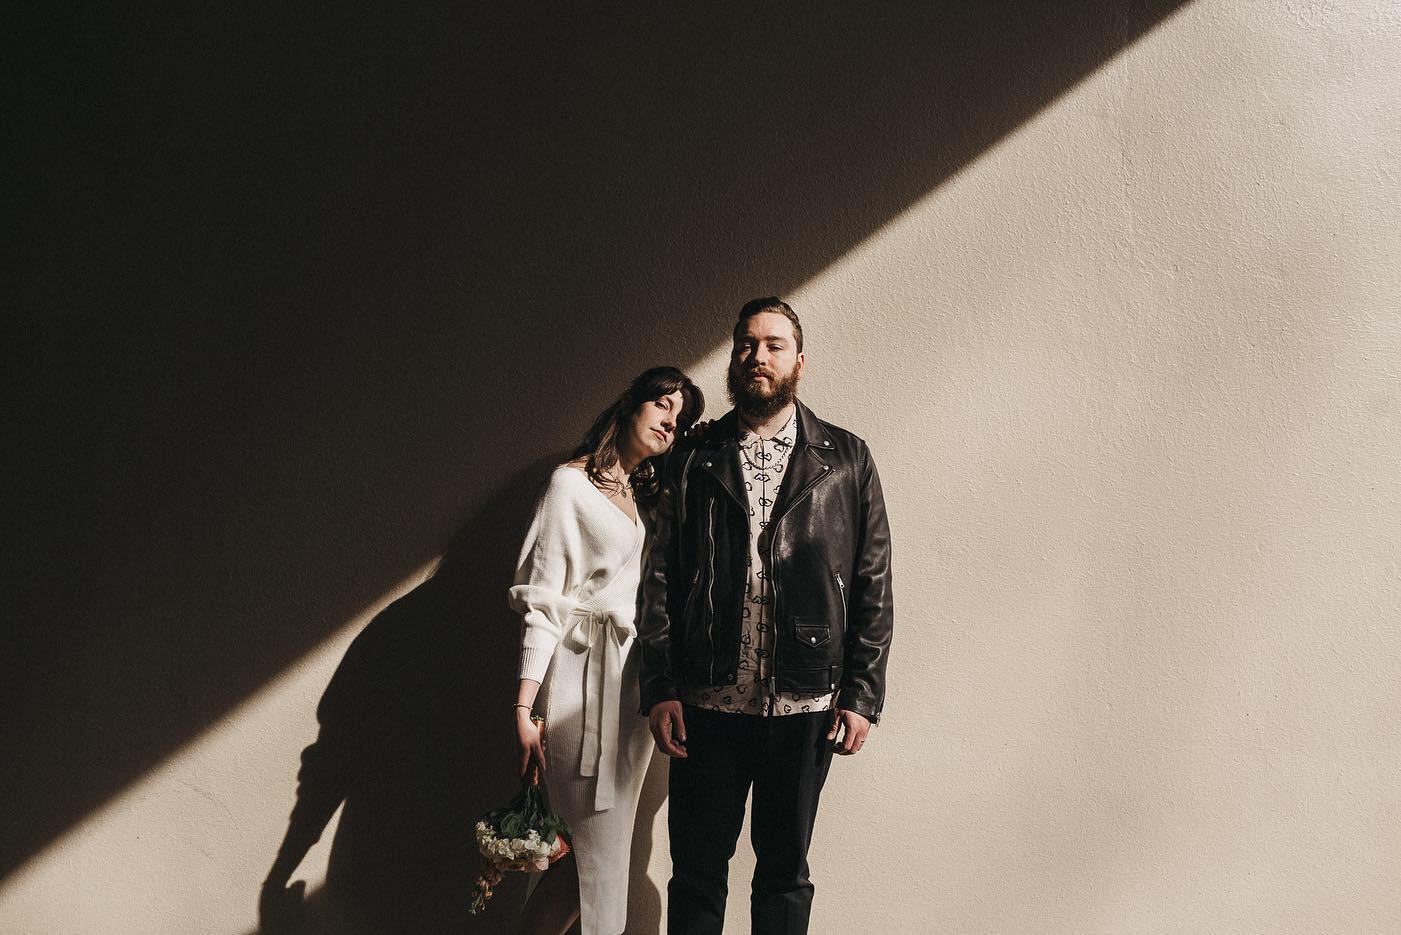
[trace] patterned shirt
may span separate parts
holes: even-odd
[[[737,679],[734,685],[712,686],[691,689],[684,698],[689,704],[713,710],[764,716],[832,710],[835,694],[767,690],[776,629],[768,614],[771,605],[766,556],[760,551],[760,540],[781,489],[788,460],[795,446],[796,407],[783,427],[770,439],[765,439],[739,423],[739,457],[749,503],[749,546]]]

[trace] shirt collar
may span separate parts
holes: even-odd
[[[768,441],[782,448],[790,448],[795,444],[797,408],[795,404],[789,418],[785,423]],[[747,426],[742,418],[737,418],[738,444],[743,448],[749,448],[765,440]]]

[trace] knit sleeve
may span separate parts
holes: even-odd
[[[578,575],[577,567],[582,547],[578,497],[565,472],[575,469],[561,468],[555,472],[539,503],[522,548],[509,598],[510,606],[523,617],[519,678],[542,681],[563,631],[565,618],[575,605],[571,597]]]

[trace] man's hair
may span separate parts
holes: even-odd
[[[752,299],[741,308],[733,333],[733,340],[738,341],[741,330],[748,319],[760,313],[773,313],[782,315],[790,321],[795,336],[797,353],[801,353],[803,349],[803,332],[798,316],[789,305],[778,297],[771,296]]]

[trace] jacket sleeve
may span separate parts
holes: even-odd
[[[572,605],[566,596],[570,588],[574,570],[571,566],[581,550],[581,532],[576,500],[567,486],[566,476],[557,471],[542,496],[522,547],[513,584],[509,591],[509,605],[523,617],[519,678],[542,682],[562,634],[566,616]]]
[[[680,686],[669,599],[672,584],[680,559],[679,534],[684,518],[685,472],[694,448],[675,448],[667,460],[660,488],[652,536],[643,572],[638,620],[638,640],[640,647],[640,684],[641,712],[645,717],[656,703],[679,699]]]
[[[836,707],[859,713],[873,722],[878,721],[884,702],[886,669],[893,628],[893,602],[891,572],[891,539],[880,481],[868,448],[862,443],[858,468],[860,511],[859,539],[853,580],[850,587],[850,605],[846,635],[846,660]]]

